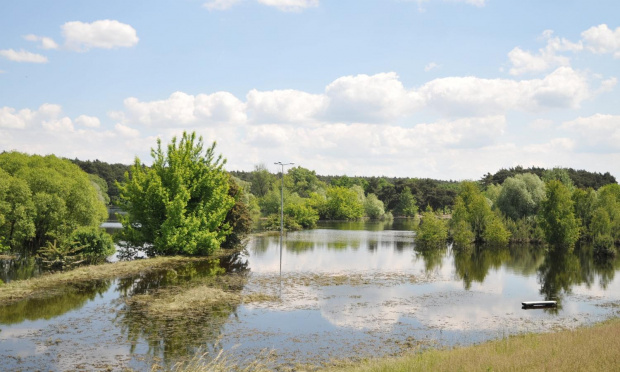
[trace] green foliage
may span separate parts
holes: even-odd
[[[592,188],[596,190],[605,185],[610,184],[615,184],[617,179],[608,172],[603,174],[594,172],[590,172],[583,170],[575,170],[571,168],[565,168],[564,170],[566,171],[575,187],[584,189],[588,188]],[[509,177],[513,177],[518,174],[531,173],[543,178],[543,174],[545,173],[545,169],[536,167],[526,168],[519,166],[508,169],[502,169],[493,174],[488,173],[481,180],[484,187],[488,188],[491,184],[500,185]]]
[[[104,261],[106,257],[114,254],[115,250],[112,237],[101,228],[89,226],[76,229],[70,236],[68,246],[73,250],[80,253],[88,263],[95,264]]]
[[[327,200],[325,207],[325,214],[327,219],[342,220],[353,220],[363,217],[364,209],[362,202],[360,202],[358,193],[352,189],[340,186],[329,186],[326,192]]]
[[[424,213],[423,211],[420,223],[416,229],[416,234],[415,241],[425,248],[440,247],[444,247],[448,236],[448,233],[446,223],[435,214],[430,205]]]
[[[614,243],[614,239],[609,235],[601,234],[597,234],[593,241],[593,245],[594,255],[599,258],[606,259],[615,257],[617,252]]]
[[[379,219],[383,216],[385,212],[384,210],[384,206],[383,202],[379,200],[375,194],[370,194],[366,196],[364,204],[365,215],[374,220]]]
[[[316,224],[319,219],[319,215],[317,211],[311,207],[307,199],[301,199],[296,202],[290,203],[285,206],[284,210],[284,214],[294,221],[303,228],[314,228]]]
[[[303,198],[309,197],[311,193],[316,192],[326,187],[324,183],[320,181],[316,175],[315,171],[311,171],[305,168],[298,166],[289,169],[285,178],[290,186],[288,186],[291,191],[296,193]]]
[[[572,192],[575,187],[573,182],[570,176],[568,169],[556,167],[551,169],[545,170],[543,173],[542,180],[547,183],[552,180],[555,180],[560,182],[567,188]]]
[[[597,194],[591,187],[585,190],[581,189],[575,189],[572,195],[572,199],[574,203],[575,216],[580,223],[580,235],[583,237],[593,238],[591,231],[591,226],[593,214],[597,203]]]
[[[545,186],[538,176],[530,173],[516,175],[516,176],[507,178],[502,185],[496,201],[497,208],[511,219],[516,220],[526,217],[536,215],[540,202],[545,198]]]
[[[569,188],[558,180],[551,180],[546,183],[546,198],[541,204],[539,212],[539,221],[546,238],[546,242],[562,250],[571,249],[579,237],[579,224],[574,214],[573,202]]]
[[[107,205],[110,204],[110,198],[108,194],[108,187],[106,182],[100,177],[94,174],[88,174],[90,180],[92,185],[97,192],[98,197],[100,201]]]
[[[70,269],[84,262],[81,250],[82,251],[83,247],[77,244],[71,244],[65,241],[60,241],[55,240],[51,242],[47,242],[46,246],[39,249],[38,254],[42,259],[43,265],[49,269],[58,270]]]
[[[14,152],[5,152],[0,155],[0,248],[23,249],[32,253],[56,239],[66,240],[75,229],[84,226],[99,226],[107,217],[107,211],[88,175],[70,161],[50,155],[45,157]]]
[[[510,239],[511,235],[510,231],[506,228],[502,222],[501,218],[497,216],[495,218],[491,218],[487,224],[483,233],[484,241],[489,244],[495,246],[506,246]]]
[[[269,172],[264,164],[260,164],[255,166],[254,170],[251,174],[250,183],[251,181],[251,193],[260,198],[265,196],[274,186],[276,179],[275,175],[274,175]]]
[[[240,185],[244,182],[229,176],[229,184],[228,195],[234,199],[235,203],[226,215],[225,224],[231,227],[231,233],[227,236],[225,241],[221,246],[225,248],[232,248],[240,244],[245,236],[246,236],[251,232],[252,226],[252,213],[246,193]]]
[[[106,184],[105,188],[111,202],[115,202],[118,201],[119,195],[119,191],[115,183],[122,181],[125,173],[129,170],[130,166],[128,165],[118,163],[114,164],[110,164],[99,160],[91,161],[90,160],[84,161],[73,159],[72,162],[80,167],[85,172],[89,174],[95,175],[104,180]]]
[[[138,157],[120,186],[120,207],[128,213],[118,216],[123,228],[118,236],[119,241],[124,241],[129,246],[145,250],[149,256],[182,254],[199,255],[209,255],[215,251],[231,232],[231,227],[226,221],[226,216],[235,203],[234,198],[229,195],[229,178],[222,168],[225,162],[221,155],[215,158],[215,142],[205,150],[202,137],[196,138],[196,133],[188,134],[184,132],[180,142],[174,136],[165,153],[159,139],[156,148],[151,150],[153,165],[149,168],[142,166]]]
[[[396,215],[408,217],[412,217],[416,215],[418,211],[418,209],[415,198],[408,187],[405,187],[402,191],[398,196],[398,200],[394,212]]]

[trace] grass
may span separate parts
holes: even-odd
[[[26,280],[12,281],[0,286],[0,303],[9,304],[28,298],[37,297],[50,297],[62,292],[71,284],[87,281],[128,277],[144,272],[169,268],[188,263],[202,260],[211,259],[218,256],[198,257],[189,257],[176,256],[172,257],[159,257],[147,259],[109,263],[98,265],[83,266],[69,271],[51,273]],[[233,253],[228,251],[222,251],[222,255]]]
[[[603,371],[620,370],[620,319],[617,318],[594,326],[545,334],[528,334],[510,337],[473,346],[442,350],[429,350],[400,357],[373,359],[357,363],[344,364],[337,367],[331,367],[324,370],[328,372],[439,371]]]

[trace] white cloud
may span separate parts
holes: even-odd
[[[136,45],[139,40],[136,31],[132,26],[113,20],[100,20],[90,23],[86,23],[78,21],[68,22],[61,26],[63,36],[65,37],[65,44],[67,48],[82,51],[94,48],[98,48],[109,49],[121,47],[131,47]]]
[[[96,117],[93,117],[85,115],[81,115],[75,119],[75,124],[90,128],[99,128],[101,123],[100,124],[100,120]]]
[[[582,150],[597,152],[616,152],[620,151],[620,116],[616,115],[608,115],[599,113],[588,117],[580,117],[574,120],[565,122],[562,124],[561,128],[570,132],[576,134],[577,142]]]
[[[373,122],[394,120],[412,112],[422,106],[423,100],[417,92],[406,90],[395,72],[389,73],[381,73],[369,76],[364,74],[342,77],[337,79],[326,87],[325,92],[330,101],[326,116],[333,121],[352,121]]]
[[[556,108],[577,108],[583,100],[588,99],[591,95],[587,80],[584,75],[568,67],[560,67],[542,79],[523,80],[519,81],[504,79],[485,79],[473,77],[452,77],[436,79],[422,86],[419,92],[424,98],[427,105],[442,113],[451,115],[470,116],[501,114],[509,110],[515,110],[536,112]]]
[[[48,58],[42,55],[30,52],[23,50],[16,51],[12,49],[5,50],[0,50],[0,56],[12,61],[17,62],[40,63],[48,63]]]
[[[260,122],[278,122],[282,123],[293,122],[302,122],[312,120],[323,114],[328,104],[328,99],[324,95],[312,94],[295,90],[258,91],[254,89],[247,94],[247,103],[248,111],[252,116],[253,120]]]
[[[132,138],[139,137],[140,133],[137,129],[131,128],[128,126],[118,123],[115,125],[115,129],[121,136],[125,137],[129,137]]]
[[[52,39],[48,37],[44,37],[31,34],[27,35],[25,35],[22,37],[26,40],[34,42],[40,42],[39,48],[43,49],[58,49],[58,44]]]
[[[226,10],[230,8],[234,5],[238,3],[240,0],[209,0],[202,5],[209,10]]]
[[[28,109],[24,109],[17,112],[14,108],[8,107],[2,107],[0,110],[0,128],[23,129],[31,119],[33,115],[32,111]]]
[[[124,100],[126,110],[122,116],[129,122],[152,126],[166,126],[170,127],[188,125],[211,124],[219,122],[240,123],[246,121],[245,104],[228,92],[217,92],[209,95],[201,94],[195,96],[180,92],[175,92],[167,99],[148,102],[140,102],[137,98],[131,97]]]
[[[560,66],[570,66],[570,58],[556,53],[568,51],[574,52],[581,51],[583,47],[582,43],[573,43],[563,38],[553,37],[553,31],[547,29],[540,37],[548,43],[544,48],[539,49],[538,53],[534,54],[528,51],[525,51],[518,47],[509,52],[508,56],[513,67],[509,71],[511,75],[520,75],[526,73],[533,73],[542,72]]]
[[[47,130],[53,132],[74,132],[74,127],[71,119],[67,117],[63,117],[63,118],[46,121],[42,121],[42,127]]]
[[[598,54],[609,53],[613,53],[616,58],[620,58],[620,26],[614,30],[612,30],[605,24],[600,24],[602,25],[592,27],[581,34],[582,38],[587,49],[592,52]]]
[[[317,7],[319,4],[319,0],[256,0],[260,3],[264,5],[274,7],[282,11],[291,12],[298,12],[311,7]]]

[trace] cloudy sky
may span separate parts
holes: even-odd
[[[293,162],[322,174],[406,176],[445,179],[478,179],[486,173],[513,166],[563,166],[611,173],[620,179],[620,2],[616,0],[520,0],[272,0],[74,1],[23,0],[3,2],[0,8],[0,149],[130,164],[136,155],[147,164],[157,136],[166,141],[185,130],[199,132],[207,142],[217,141],[217,148],[228,160],[228,170],[249,170],[262,162],[275,172],[275,161]]]

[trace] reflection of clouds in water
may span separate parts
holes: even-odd
[[[322,296],[319,300],[321,315],[332,324],[339,327],[353,328],[359,330],[390,331],[402,316],[416,312],[416,307],[406,295],[406,291],[399,287],[385,288],[357,288],[327,287],[322,289]]]

